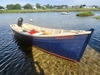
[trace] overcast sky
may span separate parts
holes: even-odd
[[[17,3],[22,5],[22,6],[28,3],[31,3],[29,4],[35,5],[36,3],[40,3],[42,5],[48,4],[53,5],[64,5],[65,4],[69,6],[74,5],[79,5],[83,4],[90,5],[100,5],[100,0],[2,0],[1,2],[0,0],[0,5],[5,6],[8,4],[16,4]]]

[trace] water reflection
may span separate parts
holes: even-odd
[[[45,75],[44,72],[44,71],[41,67],[37,61],[34,61],[34,55],[32,53],[32,45],[28,44],[25,42],[21,40],[15,36],[14,35],[14,39],[17,44],[19,47],[19,49],[25,53],[26,59],[25,57],[26,62],[29,62],[30,60],[30,66],[31,64],[30,68],[26,68],[30,71],[29,73],[31,74],[24,74],[27,75]],[[39,73],[37,70],[38,67]],[[24,65],[23,68],[25,68]],[[26,63],[26,65],[27,65],[27,64]],[[27,73],[27,72],[26,71],[26,73]]]

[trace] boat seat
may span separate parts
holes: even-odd
[[[22,27],[23,29],[28,30],[33,30],[33,28],[32,28],[28,25],[27,24],[23,24]]]
[[[47,34],[52,34],[53,29],[47,28],[45,32]]]
[[[35,26],[30,24],[26,24],[32,29],[34,29]]]
[[[34,29],[39,32],[41,31],[41,27],[37,26],[36,25]]]
[[[52,33],[53,29],[47,28],[41,28],[41,32],[45,33],[43,34],[46,35],[50,35]]]
[[[62,33],[70,32],[70,30],[62,30]]]
[[[63,33],[63,29],[62,28],[61,33]]]
[[[45,27],[41,28],[41,31],[46,31],[47,29],[48,28],[43,28]]]
[[[13,25],[13,27],[12,28],[17,31],[22,32],[23,31],[22,28],[17,25]]]
[[[60,29],[53,29],[52,34],[57,34],[61,33],[62,30]]]

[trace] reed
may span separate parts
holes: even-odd
[[[0,14],[5,13],[28,13],[41,12],[78,12],[91,11],[100,11],[100,9],[93,9],[79,8],[74,8],[62,9],[58,9],[54,8],[52,9],[29,9],[25,10],[27,9],[23,10],[0,10]]]
[[[94,18],[99,19],[100,19],[100,16],[94,16]]]
[[[86,12],[81,12],[75,15],[78,16],[82,17],[89,16],[93,16],[94,14],[90,11],[84,11]]]

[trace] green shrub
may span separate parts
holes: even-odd
[[[94,14],[92,12],[88,11],[84,12],[81,12],[76,15],[77,16],[85,17],[86,16],[93,16]]]

